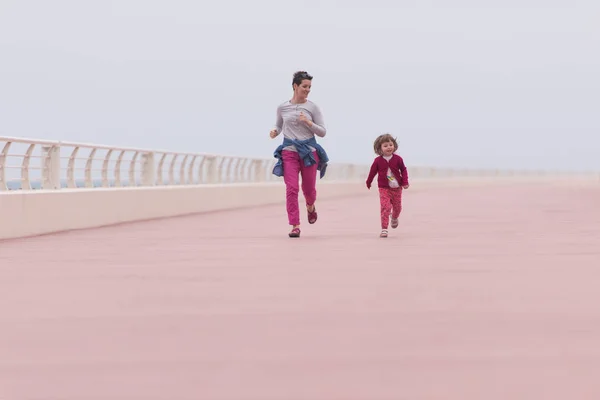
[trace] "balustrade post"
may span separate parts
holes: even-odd
[[[6,161],[8,153],[9,150],[11,146],[11,142],[6,142],[0,154],[0,191],[4,191],[8,190],[7,182],[6,177]]]
[[[264,162],[261,160],[255,160],[253,161],[254,165],[254,176],[250,178],[255,182],[262,182],[266,181],[266,170],[264,166]]]
[[[61,189],[60,174],[60,146],[54,145],[49,145],[47,146],[42,146],[41,168],[42,172],[42,189],[49,190]]]
[[[154,186],[156,182],[156,178],[155,157],[154,152],[151,152],[142,154],[142,186]]]
[[[207,173],[207,177],[208,183],[214,184],[219,182],[219,172],[217,162],[217,158],[213,156],[211,157],[207,157],[206,160],[208,163]]]

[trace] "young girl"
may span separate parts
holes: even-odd
[[[395,229],[398,225],[398,220],[402,207],[402,190],[409,188],[407,169],[402,158],[395,153],[398,148],[396,139],[389,134],[385,134],[378,136],[374,143],[374,152],[380,156],[375,158],[365,184],[369,190],[376,174],[378,174],[378,184],[380,197],[381,211],[381,224],[382,230],[379,237],[386,238],[388,235],[388,226],[391,212],[391,227]]]

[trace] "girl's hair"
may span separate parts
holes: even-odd
[[[383,134],[379,136],[378,136],[374,142],[374,150],[376,154],[381,155],[383,154],[381,148],[383,143],[390,142],[392,142],[394,146],[394,151],[397,151],[398,147],[397,140],[392,135],[388,134]]]
[[[306,79],[312,81],[313,77],[305,71],[298,71],[293,74],[292,88],[294,84],[300,85],[302,81]]]

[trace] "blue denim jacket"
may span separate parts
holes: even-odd
[[[284,138],[283,143],[275,149],[274,156],[278,160],[273,169],[273,174],[279,177],[283,176],[283,167],[282,152],[285,147],[292,145],[294,145],[298,152],[300,157],[303,161],[305,166],[310,166],[316,163],[314,156],[309,146],[312,146],[316,150],[319,160],[317,168],[320,172],[320,178],[324,177],[329,159],[323,147],[317,143],[315,137],[305,140],[295,140]]]

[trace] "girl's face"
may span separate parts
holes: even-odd
[[[295,92],[298,99],[303,100],[307,98],[309,93],[310,93],[311,87],[311,80],[305,79],[301,81],[300,85],[295,85]]]
[[[389,141],[387,142],[382,143],[381,148],[381,150],[384,156],[388,156],[392,155],[395,150],[393,142]]]

